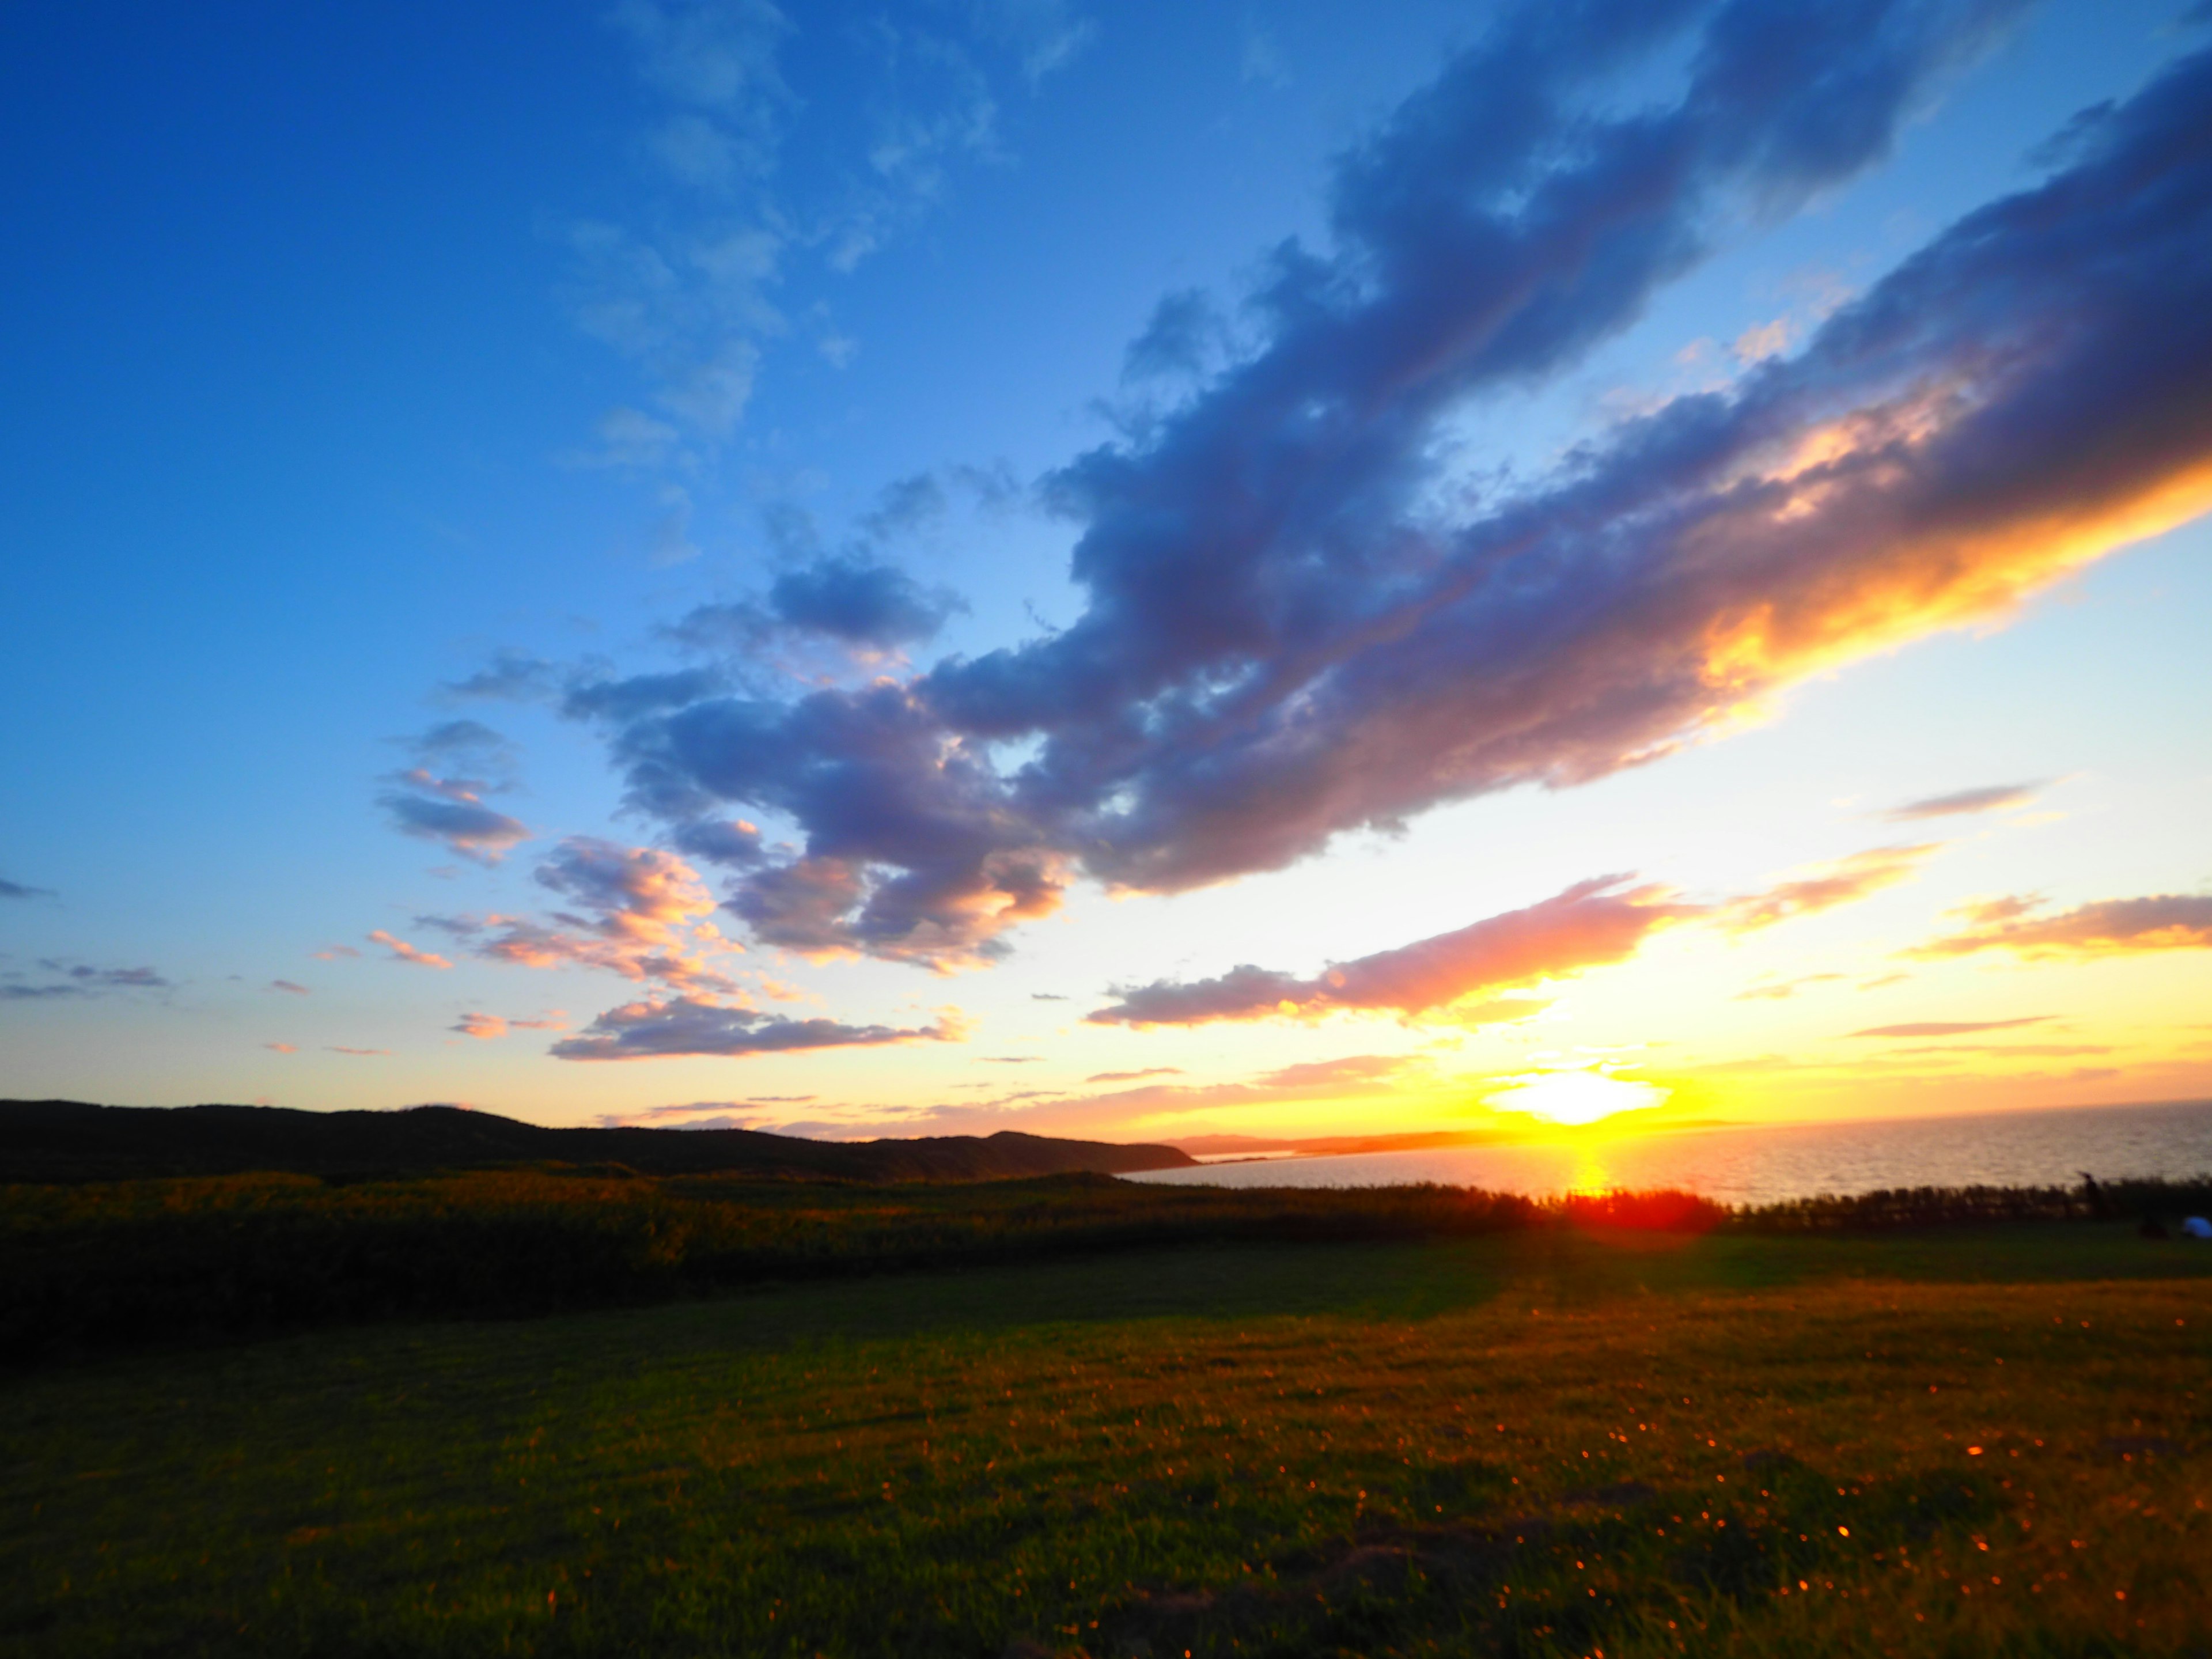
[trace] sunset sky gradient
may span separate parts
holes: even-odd
[[[1072,0],[957,0],[888,9],[746,0],[626,0],[576,7],[231,9],[220,23],[88,7],[6,21],[6,210],[20,253],[8,311],[9,807],[0,817],[0,1037],[13,1096],[350,1108],[452,1100],[538,1121],[737,1125],[842,1137],[1016,1129],[1123,1139],[1480,1130],[1635,1109],[1648,1122],[1888,1115],[2212,1097],[2212,15],[2203,7],[1972,0],[1577,0],[1574,4],[1088,8]]]

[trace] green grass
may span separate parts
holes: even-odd
[[[2079,1224],[1885,1237],[1596,1237],[1556,1229],[1427,1244],[1216,1245],[774,1288],[659,1307],[526,1321],[383,1326],[47,1369],[0,1386],[0,1647],[28,1654],[246,1652],[332,1654],[1665,1653],[2186,1654],[2212,1651],[2205,1474],[2212,1449],[2212,1253]]]

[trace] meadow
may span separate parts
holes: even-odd
[[[263,1334],[317,1325],[422,1316],[524,1316],[719,1294],[764,1284],[1110,1252],[1177,1250],[1204,1243],[1435,1240],[1593,1226],[1680,1234],[1715,1231],[1773,1236],[1928,1231],[2037,1221],[2068,1227],[2123,1216],[2153,1224],[2212,1208],[2212,1179],[2042,1188],[1919,1188],[1732,1211],[1685,1193],[1573,1194],[1546,1200],[1437,1185],[1337,1190],[1157,1186],[1077,1171],[1024,1180],[871,1182],[767,1177],[748,1171],[651,1177],[623,1166],[540,1165],[366,1177],[287,1172],[0,1186],[0,1363],[23,1364],[165,1341]]]
[[[48,1364],[0,1383],[0,1644],[28,1655],[173,1653],[837,1655],[1605,1654],[2201,1655],[2212,1651],[2204,1450],[2212,1442],[2212,1252],[2112,1219],[1874,1231],[1620,1228],[1553,1216],[1545,1224],[1395,1241],[1212,1239],[814,1280],[549,1318],[398,1322]]]

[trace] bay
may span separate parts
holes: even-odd
[[[1558,1139],[1324,1157],[1277,1158],[1146,1172],[1124,1178],[1176,1184],[1236,1187],[1354,1187],[1431,1182],[1531,1194],[1668,1188],[1692,1191],[1729,1204],[1767,1204],[1799,1197],[1917,1187],[2073,1185],[2085,1171],[2098,1177],[2212,1176],[2212,1100],[2154,1104],[2012,1111],[1951,1116],[1605,1133],[1601,1127],[1560,1133]]]

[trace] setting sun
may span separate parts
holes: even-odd
[[[1651,1083],[1620,1079],[1596,1071],[1575,1070],[1529,1074],[1514,1080],[1510,1086],[1487,1096],[1484,1103],[1495,1109],[1523,1113],[1554,1124],[1572,1127],[1589,1125],[1627,1111],[1648,1109],[1662,1103],[1671,1091]]]

